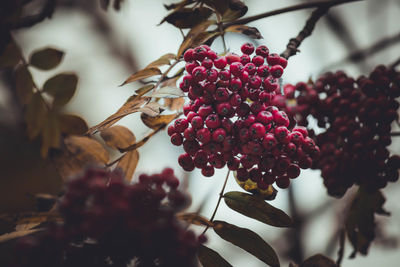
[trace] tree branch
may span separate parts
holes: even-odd
[[[228,27],[233,25],[244,24],[264,18],[280,14],[294,11],[303,9],[312,8],[329,7],[346,3],[358,1],[363,1],[361,0],[333,0],[329,1],[323,0],[325,1],[317,1],[299,4],[280,9],[275,10],[262,13],[261,14],[252,16],[245,18],[240,19],[230,22],[224,24],[223,27],[225,29]]]
[[[30,27],[36,24],[41,22],[47,18],[51,18],[54,12],[56,5],[56,1],[58,0],[47,0],[42,9],[42,10],[39,14],[27,16],[18,20],[15,24],[11,25],[10,29],[18,29],[26,27]]]

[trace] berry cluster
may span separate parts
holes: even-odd
[[[41,236],[22,238],[17,246],[17,266],[131,266],[134,262],[134,266],[196,266],[196,252],[199,245],[206,240],[203,235],[197,238],[193,232],[186,229],[177,219],[175,214],[189,203],[186,195],[176,189],[180,181],[174,176],[172,169],[165,169],[162,173],[150,176],[146,175],[141,175],[137,184],[127,185],[120,174],[116,172],[111,173],[100,169],[88,169],[83,176],[71,181],[59,207],[65,223],[52,225]]]
[[[341,71],[323,74],[312,86],[305,83],[299,83],[295,86],[289,85],[285,87],[289,93],[287,98],[293,98],[296,93],[297,106],[291,109],[300,124],[307,126],[307,116],[310,115],[317,120],[318,126],[323,129],[322,133],[315,136],[316,142],[321,149],[321,155],[318,161],[314,164],[313,168],[320,169],[329,194],[336,196],[342,196],[348,188],[355,184],[363,185],[370,190],[374,190],[385,187],[388,181],[395,181],[399,178],[400,156],[391,156],[387,148],[391,143],[391,123],[398,118],[397,111],[400,105],[395,99],[400,96],[400,73],[383,66],[378,66],[368,77],[362,76],[355,80]]]
[[[309,168],[312,163],[312,158],[318,154],[319,150],[308,136],[307,130],[303,127],[297,127],[289,126],[289,119],[286,113],[271,105],[271,101],[276,93],[280,89],[279,80],[288,61],[276,54],[270,53],[268,48],[263,45],[256,48],[249,42],[241,46],[242,55],[230,54],[223,56],[219,56],[206,45],[187,50],[184,55],[187,73],[180,84],[180,88],[187,93],[191,101],[183,107],[185,118],[176,119],[168,128],[168,133],[171,137],[171,142],[178,146],[182,145],[186,153],[180,155],[178,161],[184,170],[191,171],[196,167],[201,169],[203,175],[208,177],[214,175],[214,168],[223,168],[226,164],[229,169],[237,172],[237,179],[242,182],[250,179],[257,184],[260,189],[266,189],[275,182],[279,188],[288,188],[291,179],[299,176],[301,168]]]

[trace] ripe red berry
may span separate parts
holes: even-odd
[[[254,52],[255,48],[253,44],[249,43],[246,43],[241,46],[241,50],[243,54],[250,55]]]
[[[222,56],[217,58],[214,60],[214,66],[219,69],[224,69],[227,64],[227,60],[226,57]]]
[[[269,53],[269,49],[264,45],[260,45],[262,46],[258,46],[256,50],[256,54],[263,57],[264,58],[266,58],[267,57]]]
[[[273,65],[275,66],[271,66],[269,72],[270,70],[271,75],[275,78],[280,78],[282,76],[283,72],[283,67],[279,65]]]
[[[171,135],[171,143],[177,146],[178,146],[182,145],[183,141],[182,135],[179,133],[175,133]]]
[[[204,144],[206,144],[210,142],[211,138],[211,133],[209,129],[205,128],[198,130],[196,134],[197,138],[198,141]]]
[[[280,62],[280,56],[278,54],[274,53],[267,55],[267,61],[270,66],[278,65]]]
[[[182,154],[178,157],[178,162],[182,168],[186,171],[192,171],[194,168],[195,167],[192,159],[190,155],[186,153]]]
[[[215,130],[214,131],[212,134],[212,140],[219,143],[223,142],[226,136],[226,132],[223,128],[219,128]]]
[[[264,58],[261,56],[254,56],[252,59],[252,64],[253,62],[256,66],[260,66],[264,64]]]
[[[201,172],[203,176],[208,177],[210,177],[214,175],[215,171],[214,172],[214,167],[210,165],[206,165],[206,166],[202,168]]]
[[[188,120],[183,118],[179,118],[181,119],[176,119],[174,123],[174,125],[176,132],[181,133],[189,126]]]

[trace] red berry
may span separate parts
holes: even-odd
[[[182,145],[183,141],[182,135],[179,133],[175,133],[171,135],[171,143],[174,145],[178,146]]]
[[[198,130],[196,134],[197,138],[197,140],[204,144],[209,143],[211,139],[211,133],[209,129],[204,128],[199,130]]]
[[[184,56],[184,60],[187,62],[194,60],[194,55],[193,57],[194,51],[194,49],[189,49],[185,51]]]
[[[202,128],[204,124],[203,120],[201,116],[196,116],[192,118],[191,123],[192,127],[195,129],[200,129]]]
[[[299,166],[295,164],[291,164],[287,169],[287,176],[292,179],[297,178],[300,174],[300,170]]]
[[[260,66],[264,64],[264,58],[261,56],[254,56],[252,59],[252,64],[253,62],[256,66]]]
[[[194,164],[192,159],[190,155],[186,153],[182,154],[178,157],[178,162],[182,168],[186,171],[192,171],[194,168]]]
[[[280,188],[284,189],[289,187],[290,183],[290,179],[286,176],[281,176],[276,179],[276,185]]]
[[[270,66],[277,65],[280,63],[280,56],[278,54],[274,53],[267,55],[267,61]]]
[[[249,43],[246,43],[241,46],[241,50],[243,54],[250,55],[254,52],[255,48],[253,44]]]
[[[269,72],[270,70],[271,75],[276,78],[280,78],[282,76],[283,72],[283,67],[279,65],[273,65],[275,66],[271,66]]]
[[[219,119],[218,115],[214,114],[210,114],[209,117],[208,115],[205,121],[206,126],[211,129],[214,129],[219,127],[221,123],[220,119]]]
[[[210,165],[205,165],[207,166],[203,167],[201,172],[203,176],[208,177],[210,177],[214,175],[215,171],[214,172],[214,167]]]
[[[274,117],[271,112],[267,111],[263,110],[265,111],[260,111],[257,115],[256,120],[260,122],[265,125],[270,123],[272,122]]]
[[[250,131],[251,135],[255,138],[257,138],[261,139],[265,134],[265,128],[263,124],[259,123],[255,123],[250,126]]]
[[[176,133],[175,127],[174,124],[172,124],[168,126],[167,131],[168,135],[171,136],[175,133]]]
[[[219,69],[224,69],[227,64],[227,60],[226,57],[222,56],[217,58],[214,60],[214,66]]]
[[[187,120],[188,119],[181,118],[180,119],[176,119],[174,123],[174,125],[176,132],[181,133],[189,126],[189,124]]]
[[[223,142],[226,136],[226,132],[223,128],[219,128],[215,130],[214,131],[212,134],[212,140],[219,143]]]
[[[269,53],[269,49],[264,45],[260,45],[262,46],[258,46],[256,50],[256,54],[263,57],[264,58],[266,58],[267,57]]]
[[[203,168],[207,165],[208,161],[208,156],[206,152],[202,150],[198,150],[200,151],[197,151],[193,159],[195,167],[199,168]]]

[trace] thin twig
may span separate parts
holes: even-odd
[[[299,4],[280,9],[275,10],[262,13],[261,14],[252,16],[245,18],[240,19],[230,22],[224,24],[223,27],[225,29],[228,27],[233,25],[244,24],[264,18],[280,14],[298,10],[310,8],[317,8],[321,7],[330,6],[329,7],[346,3],[358,1],[363,1],[361,0],[334,0],[328,1],[324,0],[326,1],[317,1]]]
[[[18,29],[26,27],[30,27],[36,24],[41,22],[47,18],[51,18],[54,12],[56,5],[56,0],[47,0],[43,7],[41,12],[39,14],[27,16],[19,20],[10,26],[11,29]]]
[[[400,132],[392,132],[391,131],[390,136],[400,136]]]
[[[222,188],[220,194],[219,192],[219,197],[215,208],[213,213],[209,221],[212,222],[213,222],[214,219],[217,211],[219,207],[221,200],[223,196],[226,185],[230,174],[230,170],[228,168],[228,171]],[[209,226],[207,226],[202,233],[203,234],[207,233],[206,232],[209,228]]]
[[[345,241],[345,230],[343,229],[341,229],[339,233],[339,245],[338,258],[335,265],[340,266],[341,263],[343,258],[344,253]]]
[[[307,21],[304,27],[297,36],[297,37],[290,39],[286,49],[282,54],[281,52],[281,56],[287,59],[292,56],[296,54],[299,51],[298,48],[304,40],[305,39],[309,36],[310,36],[316,24],[321,17],[326,14],[327,11],[329,10],[330,6],[325,5],[322,7],[318,8],[314,11],[313,11],[311,15]]]

